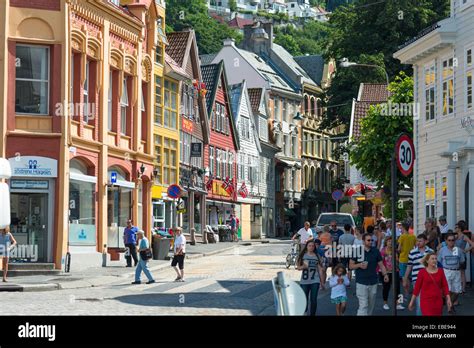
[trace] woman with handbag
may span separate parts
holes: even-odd
[[[136,268],[135,277],[135,281],[131,284],[142,284],[140,279],[142,271],[143,271],[148,279],[148,282],[145,284],[149,284],[156,283],[152,276],[149,270],[148,265],[149,260],[152,258],[152,253],[150,247],[149,240],[145,237],[143,229],[137,232],[138,243],[139,261]]]
[[[409,304],[409,310],[412,311],[414,309],[416,297],[420,296],[420,303],[421,311],[423,316],[441,316],[443,308],[443,301],[445,298],[449,313],[451,312],[452,306],[448,285],[443,269],[437,267],[438,261],[435,253],[430,252],[426,254],[422,261],[425,267],[426,268],[420,270],[417,279],[411,300]]]

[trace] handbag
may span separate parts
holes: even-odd
[[[153,255],[152,256],[152,252],[150,248],[140,251],[140,255],[141,259],[146,261],[147,260],[151,259]]]

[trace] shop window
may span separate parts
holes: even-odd
[[[165,226],[165,206],[164,202],[153,202],[153,226],[155,229],[164,228]]]
[[[436,91],[436,81],[435,64],[425,68],[425,117],[426,121],[435,120]]]
[[[454,68],[453,64],[454,58],[449,58],[449,59],[442,61],[442,80],[443,78],[442,87],[442,105],[443,115],[451,115],[454,111]]]
[[[157,75],[155,75],[155,108],[154,123],[158,125],[163,125],[163,97],[162,92],[163,94],[162,85],[162,78]]]
[[[16,63],[15,110],[17,114],[49,115],[49,100],[50,86],[49,82],[50,60],[50,51],[48,47],[23,45],[16,44]]]

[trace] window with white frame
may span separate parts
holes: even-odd
[[[442,215],[447,216],[447,203],[448,205],[447,198],[447,177],[445,176],[444,175],[441,179],[442,200]]]
[[[308,135],[309,134],[305,133],[303,135],[303,153],[304,155],[308,155]]]
[[[426,178],[425,179],[425,218],[434,217],[435,217],[435,205],[436,197],[435,178],[433,177],[428,177]]]
[[[210,146],[209,149],[209,170],[211,175],[216,175],[215,171],[214,158],[214,147]]]
[[[250,132],[249,119],[245,117],[243,117],[240,119],[241,127],[241,134],[243,138],[249,140],[250,138]]]
[[[259,119],[259,135],[262,140],[267,141],[268,141],[268,126],[267,119],[264,119],[266,118],[260,116]]]
[[[222,178],[221,168],[221,164],[222,158],[221,150],[216,148],[216,177],[221,178]]]
[[[435,90],[436,92],[436,80],[435,65],[433,64],[425,68],[425,117],[426,121],[430,121],[435,119],[435,115],[436,95]]]
[[[454,59],[452,57],[442,61],[442,115],[451,115],[454,111]]]
[[[127,113],[129,104],[128,91],[128,87],[127,89],[128,83],[128,77],[124,75],[123,81],[122,94],[120,102],[121,118],[121,132],[122,134],[126,134],[127,130]]]
[[[229,176],[231,178],[235,177],[234,176],[233,167],[234,157],[234,153],[229,151],[228,153],[227,151],[227,176]]]
[[[15,98],[15,112],[19,114],[49,115],[49,89],[50,51],[48,47],[30,45],[24,45],[16,44],[16,56],[15,65],[16,69]]]
[[[89,112],[89,92],[90,72],[90,62],[87,58],[86,60],[85,79],[83,87],[83,108],[82,106],[83,114],[83,122],[86,123],[88,122]]]
[[[473,73],[474,69],[473,60],[473,55],[474,47],[469,47],[466,51],[466,108],[467,110],[471,110],[473,105]]]

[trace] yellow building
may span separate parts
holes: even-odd
[[[0,31],[5,34],[0,38],[0,80],[2,84],[0,96],[1,120],[0,156],[8,158],[13,168],[13,177],[9,181],[11,193],[12,232],[19,243],[38,245],[38,262],[54,263],[60,269],[68,251],[72,256],[72,269],[99,264],[104,243],[110,252],[123,248],[122,234],[128,218],[150,235],[152,220],[151,189],[152,185],[154,153],[153,120],[155,79],[163,77],[163,67],[158,70],[155,61],[163,50],[162,33],[165,14],[164,4],[159,1],[141,0],[110,0],[99,1],[81,0],[7,0],[0,2]]]

